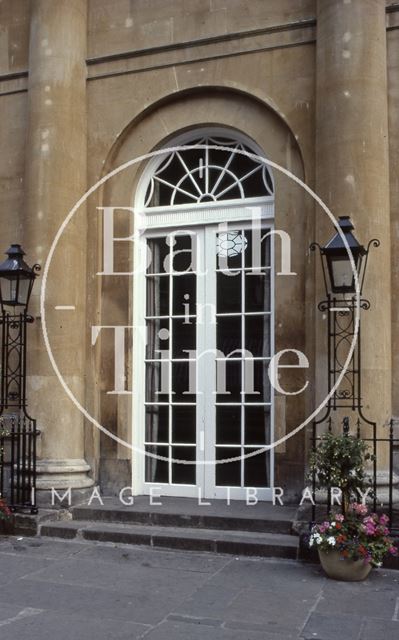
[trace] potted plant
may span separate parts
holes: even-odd
[[[12,513],[7,504],[7,501],[0,495],[0,533],[10,533],[10,526],[12,519]],[[0,416],[0,437],[3,438],[9,435],[9,432],[5,426],[4,416]],[[3,459],[4,450],[0,447],[0,459]]]
[[[357,581],[364,580],[368,575],[373,567],[381,566],[385,555],[397,555],[397,549],[389,535],[388,523],[390,519],[384,514],[370,513],[366,505],[358,503],[350,503],[345,516],[341,513],[330,514],[328,520],[313,526],[309,542],[310,547],[316,546],[318,550],[321,564],[328,576],[335,579],[349,581]]]
[[[371,480],[366,476],[365,463],[373,460],[366,442],[359,438],[349,435],[347,428],[341,436],[329,432],[323,435],[310,460],[310,473],[316,480],[317,487],[326,489],[339,488],[341,492],[341,512],[330,513],[329,518],[320,524],[315,524],[312,528],[309,543],[310,547],[317,547],[321,564],[329,577],[342,580],[356,581],[365,579],[373,567],[381,566],[383,560],[386,555],[396,555],[397,551],[393,541],[389,536],[389,518],[384,514],[369,513],[368,507],[358,502],[361,490],[364,497],[366,487],[370,488]]]
[[[0,497],[0,533],[8,533],[8,526],[7,526],[11,519],[12,515],[12,514],[9,508],[5,499]]]
[[[363,491],[371,486],[371,480],[367,477],[364,466],[366,461],[372,461],[373,457],[369,452],[369,446],[362,439],[350,435],[346,433],[338,435],[329,432],[323,435],[315,451],[311,453],[310,464],[310,475],[316,478],[317,487],[324,489],[337,488],[341,490],[342,498],[342,509],[344,514],[352,499],[359,500],[359,489]]]

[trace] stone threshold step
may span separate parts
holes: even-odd
[[[162,510],[125,507],[99,506],[77,506],[70,509],[74,520],[121,523],[190,528],[197,528],[221,530],[234,530],[250,532],[260,532],[290,535],[292,528],[293,514],[282,514],[277,511],[273,517],[268,517],[248,508],[241,514],[217,513],[216,509],[208,510],[204,508],[191,509],[186,507],[182,512],[172,508]]]
[[[71,520],[45,523],[40,526],[39,535],[49,537],[69,539],[81,539],[93,541],[141,545],[174,549],[194,550],[243,555],[297,559],[299,540],[296,536],[280,534],[239,531],[218,531],[211,529],[198,529],[178,527],[165,527],[103,523],[99,523]]]

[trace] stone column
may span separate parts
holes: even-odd
[[[56,232],[74,204],[86,190],[86,72],[87,0],[36,0],[32,4],[30,39],[28,119],[24,221],[23,225],[24,247],[29,261],[44,264]],[[37,420],[41,433],[39,445],[38,490],[44,492],[52,487],[59,490],[71,487],[77,495],[94,484],[87,474],[90,469],[84,459],[84,423],[82,415],[65,393],[50,364],[43,340],[39,317],[29,332],[28,391],[29,411]],[[84,403],[84,357],[86,326],[85,315],[86,233],[85,211],[80,211],[66,231],[55,255],[49,274],[46,302],[48,333],[56,361],[66,383],[80,401]],[[31,311],[38,317],[41,277],[35,285]],[[73,306],[75,310],[55,310],[56,305]]]
[[[371,238],[379,238],[381,247],[370,252],[363,295],[371,301],[371,310],[361,312],[362,350],[362,380],[364,413],[381,427],[391,418],[391,323],[389,171],[388,158],[387,80],[385,0],[318,0],[317,31],[317,71],[316,190],[336,216],[349,215],[354,223],[356,237],[365,245]],[[319,242],[325,242],[334,231],[325,215],[319,210],[316,217]],[[319,374],[324,375],[326,364],[326,355],[321,346],[326,337],[324,324],[317,337],[318,350],[322,355],[318,363]],[[379,460],[383,468],[385,462],[383,454]]]

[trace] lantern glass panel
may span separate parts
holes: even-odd
[[[331,265],[332,283],[334,289],[354,289],[354,276],[351,263],[348,256],[342,256],[340,257],[333,257],[331,260]]]
[[[18,279],[14,277],[15,278],[9,277],[4,277],[0,277],[1,295],[2,302],[6,305],[16,305],[17,289],[17,283]]]
[[[1,297],[2,304],[6,306],[27,306],[31,284],[30,278],[23,278],[19,273],[14,276],[4,276],[0,277]]]
[[[19,281],[18,293],[17,304],[22,306],[26,306],[28,302],[31,281],[27,278],[20,278]]]

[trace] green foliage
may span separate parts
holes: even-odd
[[[315,474],[318,488],[327,488],[336,487],[341,489],[344,500],[348,505],[351,498],[357,498],[359,489],[363,491],[371,485],[371,479],[366,476],[365,469],[365,462],[373,460],[373,456],[369,453],[369,445],[361,439],[347,434],[339,435],[328,433],[323,435],[315,451],[310,456],[310,475]]]

